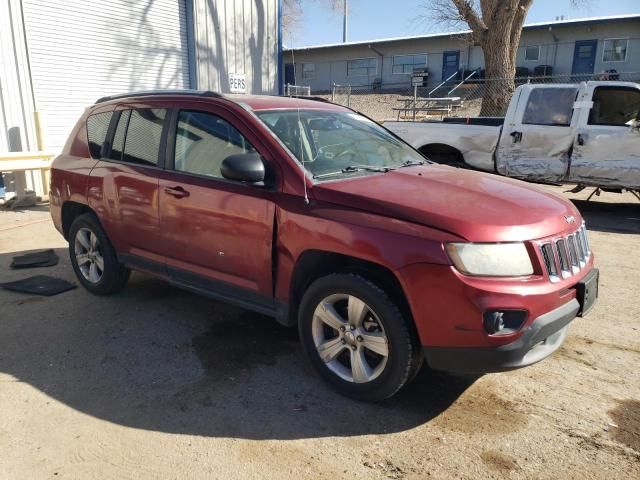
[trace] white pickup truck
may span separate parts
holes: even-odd
[[[638,193],[640,186],[640,84],[610,81],[591,81],[579,84],[526,84],[517,88],[504,118],[448,118],[441,122],[384,122],[386,127],[436,162],[469,167],[527,180],[555,183],[570,183],[616,190],[630,190]]]

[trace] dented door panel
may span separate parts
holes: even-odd
[[[577,131],[581,141],[576,141],[572,156],[570,170],[566,181],[582,184],[599,186],[620,187],[635,189],[640,189],[640,131],[629,127],[605,127],[603,128],[581,128]]]

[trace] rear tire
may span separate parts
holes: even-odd
[[[353,274],[333,274],[317,280],[308,288],[302,299],[299,311],[299,332],[305,354],[322,377],[343,395],[362,401],[380,401],[392,396],[418,372],[421,357],[415,353],[414,341],[406,319],[384,291],[363,277]]]
[[[69,231],[69,251],[71,263],[78,280],[90,292],[99,295],[110,295],[118,292],[126,285],[131,271],[119,262],[115,251],[96,217],[89,213],[81,215],[74,219]]]

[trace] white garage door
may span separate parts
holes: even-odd
[[[64,144],[71,129],[84,109],[101,96],[137,90],[189,87],[189,73],[185,0],[23,0],[25,25],[37,108],[42,115],[46,146],[50,150],[59,151]]]

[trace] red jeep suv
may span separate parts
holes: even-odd
[[[102,98],[84,112],[51,170],[51,214],[56,227],[68,241],[71,261],[78,279],[89,292],[102,295],[115,293],[126,285],[131,268],[161,277],[175,285],[275,317],[280,323],[297,326],[307,358],[324,378],[345,395],[364,400],[380,400],[391,396],[416,375],[424,360],[431,368],[459,372],[493,372],[527,366],[548,356],[561,345],[570,322],[590,309],[597,297],[598,273],[580,214],[570,202],[516,180],[434,164],[389,131],[353,110],[319,100],[261,96],[229,96],[197,91],[154,91]]]

